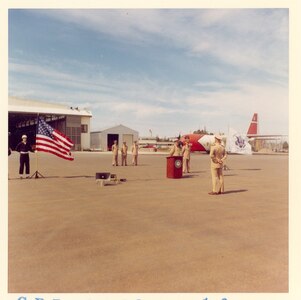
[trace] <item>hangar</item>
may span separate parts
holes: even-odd
[[[136,131],[125,126],[120,124],[120,125],[100,131],[95,131],[91,132],[91,149],[93,150],[110,151],[113,144],[114,140],[118,140],[118,145],[120,145],[120,147],[123,142],[126,142],[130,150],[134,141],[138,141],[138,131]]]
[[[28,140],[30,144],[34,145],[36,132],[37,116],[42,116],[49,125],[68,136],[74,143],[72,150],[79,151],[90,149],[90,120],[92,116],[91,112],[85,109],[80,109],[77,107],[70,107],[65,105],[50,103],[34,100],[24,99],[13,97],[8,97],[8,119],[9,123],[8,126],[10,134],[9,139],[10,148],[15,149],[17,143],[21,141],[21,137],[24,133],[28,136]]]

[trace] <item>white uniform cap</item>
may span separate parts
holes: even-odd
[[[27,138],[27,135],[22,135],[22,139],[25,138]]]
[[[222,140],[222,138],[219,134],[215,134],[214,137],[219,140]]]

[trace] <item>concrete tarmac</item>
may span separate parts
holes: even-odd
[[[152,292],[226,293],[238,292],[275,293],[288,292],[288,156],[275,155],[229,156],[227,162],[230,170],[225,171],[225,194],[216,196],[207,195],[211,188],[210,157],[205,154],[192,154],[191,173],[180,179],[166,179],[166,155],[139,155],[139,166],[113,167],[111,163],[111,155],[107,153],[75,153],[75,161],[69,162],[47,153],[39,153],[38,170],[45,178],[19,180],[18,175],[18,155],[15,151],[9,158],[9,256],[8,288],[10,293],[103,293]],[[118,178],[126,178],[126,182],[101,187],[95,183],[95,173],[106,171],[117,174]],[[36,169],[35,154],[31,154],[31,175]]]

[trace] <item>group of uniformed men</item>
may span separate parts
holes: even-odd
[[[186,135],[184,142],[183,144],[180,140],[176,140],[171,148],[170,152],[170,156],[182,156],[183,158],[183,173],[190,173],[190,160],[191,146],[188,135],[187,137]]]
[[[215,137],[215,143],[211,147],[210,151],[211,167],[212,187],[212,191],[207,194],[212,195],[218,195],[224,193],[224,179],[223,172],[224,162],[227,158],[227,154],[224,146],[222,143],[222,137],[216,133]],[[180,140],[176,140],[170,151],[170,156],[183,156],[183,173],[190,173],[190,159],[191,145],[189,141],[189,137],[186,136],[183,144]]]
[[[112,165],[114,166],[118,166],[118,157],[119,149],[118,144],[116,139],[114,142],[114,143],[111,148],[113,157],[112,160]],[[121,149],[120,148],[121,154],[121,165],[123,166],[127,166],[127,159],[128,147],[126,143],[127,142],[123,142]],[[132,152],[132,165],[137,166],[138,162],[138,146],[139,148],[137,141],[135,141],[133,145],[131,150]]]
[[[221,142],[223,138],[219,135],[215,135],[215,143],[211,147],[210,153],[211,165],[212,186],[212,190],[208,195],[216,195],[224,193],[224,181],[223,172],[224,162],[227,157],[227,154],[224,147]],[[183,173],[190,173],[190,160],[191,146],[188,135],[186,136],[183,144],[180,140],[176,140],[170,151],[170,156],[183,156]],[[29,178],[30,169],[29,160],[29,152],[34,152],[34,151],[27,141],[27,136],[22,134],[22,141],[17,145],[16,149],[20,154],[20,163],[19,172],[20,178],[23,178],[24,168],[25,167],[26,178]],[[128,146],[124,141],[121,148],[121,166],[127,166],[127,158]],[[132,146],[132,165],[137,166],[138,162],[138,151],[139,147],[136,140]],[[118,155],[119,149],[117,141],[115,139],[112,149],[113,158],[112,163],[113,166],[118,166]],[[9,156],[10,154],[10,148],[9,150]]]

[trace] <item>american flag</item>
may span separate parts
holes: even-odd
[[[67,160],[75,160],[71,155],[70,150],[74,143],[66,136],[57,130],[53,128],[48,124],[41,118],[39,116],[38,121],[38,127],[36,137],[36,150],[50,153]]]

